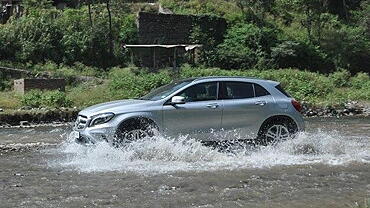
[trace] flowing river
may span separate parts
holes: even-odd
[[[206,146],[195,140],[186,136],[173,139],[158,137],[148,140],[135,142],[121,149],[116,149],[104,143],[91,147],[78,145],[69,139],[70,125],[58,127],[14,128],[0,129],[0,207],[285,207],[353,207],[357,204],[363,204],[365,199],[370,198],[370,118],[316,118],[307,120],[307,132],[300,134],[296,139],[273,146],[261,147],[251,145],[237,144],[221,150]]]

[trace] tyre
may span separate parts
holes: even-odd
[[[113,146],[118,147],[123,146],[126,144],[146,138],[149,138],[154,136],[157,128],[150,122],[144,119],[134,119],[124,122],[124,124],[119,127],[114,137],[113,142]]]
[[[298,130],[296,123],[290,119],[282,118],[277,118],[269,121],[264,124],[263,125],[260,130],[257,140],[259,144],[266,145],[275,145],[278,143],[291,139],[295,138],[296,134],[297,134]]]

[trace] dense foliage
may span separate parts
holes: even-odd
[[[258,0],[254,1],[244,0],[190,0],[186,1],[174,0],[159,0],[160,4],[178,14],[213,15],[225,18],[228,23],[228,29],[224,41],[216,45],[209,35],[199,33],[207,33],[212,31],[198,31],[195,27],[191,38],[194,42],[204,44],[204,49],[199,60],[207,66],[231,69],[266,68],[282,68],[291,67],[328,73],[343,68],[353,73],[361,71],[370,72],[370,0],[345,0],[340,2],[333,0]],[[4,25],[0,25],[0,60],[8,60],[16,62],[36,64],[41,62],[52,61],[58,64],[72,65],[77,62],[102,68],[126,65],[129,61],[129,56],[121,44],[134,43],[138,40],[135,21],[135,12],[142,10],[155,12],[157,8],[152,5],[143,3],[126,3],[116,0],[111,0],[108,11],[106,1],[95,0],[83,2],[75,1],[68,1],[72,7],[62,10],[56,10],[49,0],[36,1],[32,0],[24,0],[23,4],[25,11],[22,17],[18,18],[13,17]],[[111,23],[109,16],[111,12]]]
[[[252,1],[246,0],[218,1],[208,0],[191,0],[187,1],[169,0],[161,0],[160,2],[177,13],[186,14],[211,14],[220,16],[227,19],[229,26],[224,42],[217,46],[218,50],[211,49],[213,53],[203,53],[209,56],[215,56],[207,59],[216,60],[212,63],[205,62],[206,65],[227,68],[281,68],[292,67],[328,73],[344,68],[353,73],[360,71],[370,72],[370,0],[346,0],[342,1],[330,0],[260,0]]]
[[[0,60],[10,60],[16,62],[36,64],[48,61],[52,61],[56,63],[72,64],[76,62],[80,62],[85,64],[104,68],[110,66],[123,64],[126,60],[124,56],[124,52],[121,46],[123,42],[128,43],[133,43],[136,37],[135,34],[136,29],[135,20],[132,14],[122,13],[119,11],[114,11],[116,15],[112,15],[112,31],[110,31],[106,10],[103,4],[95,4],[91,13],[92,18],[91,23],[88,11],[86,5],[76,9],[70,8],[63,10],[57,10],[50,6],[42,7],[32,1],[25,1],[25,14],[19,18],[11,18],[6,25],[0,25]],[[113,46],[111,51],[111,42]]]

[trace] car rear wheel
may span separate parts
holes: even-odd
[[[271,121],[264,124],[260,131],[258,138],[258,142],[263,145],[275,145],[278,143],[291,139],[295,138],[296,135],[298,131],[296,124],[292,121],[280,119],[275,119]]]

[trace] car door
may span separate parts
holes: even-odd
[[[222,105],[218,100],[218,94],[219,82],[207,82],[205,83],[200,83],[189,87],[176,95],[185,97],[185,103],[173,105],[166,103],[163,107],[163,123],[166,134],[171,136],[176,135],[196,135],[198,139],[207,140],[212,132],[220,130],[221,125],[222,109]]]
[[[223,103],[223,107],[222,128],[227,132],[231,131],[233,135],[241,139],[244,138],[255,138],[258,132],[260,123],[265,119],[268,113],[267,108],[273,101],[272,97],[269,95],[268,91],[259,85],[254,83],[244,82],[239,82],[230,81],[226,82],[221,82],[221,91],[222,89],[221,98]],[[258,90],[258,94],[256,94],[256,90]]]

